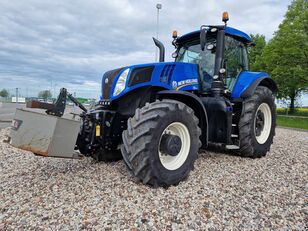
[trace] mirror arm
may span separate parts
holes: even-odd
[[[200,29],[200,41],[201,49],[203,52],[206,44],[207,37],[206,39],[207,35],[207,31],[205,27],[203,26],[201,26]]]

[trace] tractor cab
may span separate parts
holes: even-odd
[[[210,93],[213,81],[219,74],[223,74],[222,80],[224,85],[225,91],[231,93],[233,90],[236,81],[241,72],[249,70],[247,47],[252,45],[252,39],[245,33],[233,28],[225,26],[207,26],[200,30],[189,33],[180,37],[175,37],[173,43],[175,45],[176,49],[172,56],[174,57],[176,62],[181,62],[197,64],[199,69],[200,81],[200,90],[205,93]],[[201,36],[205,36],[205,42],[203,46],[200,41],[202,40]],[[206,30],[206,32],[202,35],[201,30]],[[215,73],[215,68],[217,69],[218,73]],[[221,37],[218,41],[218,34]],[[220,51],[218,54],[217,50]]]

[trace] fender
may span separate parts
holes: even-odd
[[[275,82],[272,78],[268,77],[262,77],[253,81],[253,82],[245,91],[241,93],[240,97],[243,99],[251,97],[254,93],[257,87],[260,86],[265,86],[269,88],[274,94],[278,92],[278,88]]]
[[[257,86],[262,85],[260,86],[265,86],[272,90],[275,94],[278,90],[278,89],[275,83],[266,72],[256,72],[244,71],[239,74],[239,75],[233,88],[231,95],[231,101],[241,101],[246,98],[252,95],[254,92]],[[245,94],[243,93],[246,92]]]
[[[187,105],[193,109],[195,114],[199,120],[199,125],[202,131],[206,131],[206,133],[202,132],[201,140],[202,140],[203,147],[206,147],[208,143],[208,119],[206,110],[202,102],[199,97],[196,96],[196,95],[189,92],[184,91],[168,90],[162,90],[164,91],[159,91],[157,94],[157,98],[160,99],[171,99],[179,101]]]

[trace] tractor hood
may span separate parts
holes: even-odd
[[[134,65],[112,70],[105,73],[102,79],[102,99],[107,100],[114,100],[119,98],[129,92],[139,88],[148,86],[159,87],[162,89],[177,90],[198,90],[198,76],[198,68],[196,64],[177,62],[161,62],[159,63],[154,63]]]

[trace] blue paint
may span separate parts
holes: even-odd
[[[241,98],[240,97],[241,93],[245,91],[256,79],[263,77],[268,77],[270,76],[266,73],[262,72],[255,72],[243,71],[245,72],[241,72],[234,87],[231,95],[231,99]]]
[[[113,83],[109,96],[110,100],[114,100],[119,98],[131,91],[138,88],[146,86],[153,86],[160,87],[166,89],[173,90],[181,86],[184,86],[179,90],[184,90],[189,91],[194,90],[198,90],[199,86],[198,81],[198,69],[196,64],[187,63],[179,62],[164,62],[162,63],[155,63],[141,64],[129,66],[123,69],[116,77]],[[129,87],[128,85],[128,81],[131,73],[134,68],[143,67],[148,66],[155,66],[151,77],[151,81],[142,83]],[[130,69],[127,80],[125,89],[117,96],[113,96],[113,92],[117,81],[119,77],[127,68],[131,68]],[[161,73],[162,75],[163,69],[168,65],[175,65],[170,81],[166,78],[162,78],[162,81],[160,81]],[[169,69],[166,74],[168,74],[171,70]]]
[[[226,27],[224,30],[227,35],[238,37],[244,40],[244,42],[251,42],[252,40],[252,38],[247,34],[237,29],[230,27]],[[200,30],[196,30],[196,31],[191,32],[182,36],[178,38],[178,42],[180,42],[187,39],[191,37],[194,37],[199,36],[200,32]]]
[[[252,40],[252,38],[247,34],[246,33],[234,28],[230,27],[226,27],[225,29],[225,33],[229,35],[239,37],[247,41],[247,42],[251,42]]]
[[[158,87],[167,90],[195,91],[200,89],[199,76],[198,72],[199,72],[198,68],[196,64],[179,62],[163,62],[159,63],[155,63],[141,64],[136,65],[128,66],[122,69],[120,73],[116,76],[113,82],[110,93],[109,98],[112,101],[124,96],[128,93],[138,88],[147,86]],[[267,73],[261,72],[252,72],[246,71],[239,74],[231,95],[231,100],[239,98],[242,93],[257,79],[263,77],[269,77]],[[140,83],[130,87],[128,85],[129,79],[132,72],[135,68],[146,67],[149,66],[155,66],[152,73],[151,80],[147,82]],[[120,76],[128,67],[130,70],[127,79],[125,88],[118,96],[113,96],[114,88],[115,90],[116,83]],[[224,28],[226,34],[240,38],[245,42],[252,42],[250,36],[243,32],[239,30],[229,27]],[[195,36],[199,36],[200,30],[198,30],[182,36],[183,37],[178,38],[179,41],[187,39]]]
[[[141,64],[129,66],[125,68],[118,74],[113,83],[109,98],[113,100],[117,99],[123,96],[129,92],[141,87],[149,86],[158,87],[168,90],[194,91],[199,90],[198,74],[197,65],[189,63],[175,62],[166,62],[162,63],[157,63]],[[268,73],[260,72],[254,72],[244,71],[239,75],[232,92],[231,96],[231,100],[240,98],[240,95],[257,79],[263,77],[269,77]],[[143,67],[147,66],[155,66],[151,77],[151,81],[137,84],[128,88],[128,81],[131,73],[134,68]],[[113,92],[117,81],[119,77],[126,69],[126,68],[130,68],[126,85],[125,89],[117,96],[113,96]],[[160,81],[163,70],[166,65],[175,65],[173,73],[169,82],[167,78],[162,78],[162,81]]]

